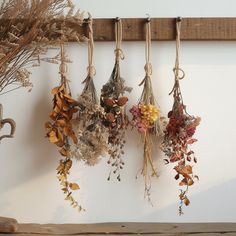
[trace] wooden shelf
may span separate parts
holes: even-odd
[[[182,18],[181,39],[183,40],[236,40],[236,18]],[[175,40],[175,24],[176,18],[151,18],[151,32],[153,41],[162,41]],[[145,28],[144,26],[147,19],[143,18],[126,18],[122,19],[123,27],[123,41],[141,41],[145,40],[145,36],[144,32]],[[94,19],[94,26],[93,24],[94,32],[94,41],[114,41],[114,27],[115,19]]]
[[[13,235],[17,236],[24,235],[32,236],[49,235],[75,235],[86,236],[90,235],[105,236],[109,236],[121,235],[126,236],[130,235],[135,236],[141,235],[152,236],[171,236],[185,235],[188,236],[192,235],[201,236],[211,235],[218,236],[223,235],[227,236],[231,236],[236,235],[236,224],[232,223],[181,223],[177,224],[171,223],[104,223],[102,224],[64,224],[60,225],[50,224],[46,225],[32,224],[20,224],[17,232],[9,235]]]

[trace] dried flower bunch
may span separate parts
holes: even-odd
[[[121,156],[124,154],[125,134],[128,124],[128,120],[125,109],[128,98],[124,94],[128,92],[131,92],[132,88],[125,86],[125,81],[120,75],[120,59],[125,59],[121,48],[122,34],[122,23],[120,19],[117,19],[115,26],[116,44],[115,57],[115,64],[111,76],[109,80],[102,88],[100,102],[101,100],[101,105],[104,109],[105,113],[104,122],[105,126],[109,129],[109,139],[108,137],[109,148],[108,153],[110,157],[108,163],[113,167],[113,173],[117,175],[117,180],[120,181],[120,170],[123,169],[124,162]],[[110,181],[111,172],[110,172],[108,179]]]
[[[94,85],[93,78],[95,74],[95,69],[93,65],[93,54],[94,48],[93,35],[92,20],[91,15],[88,20],[89,35],[88,48],[88,73],[86,78],[83,82],[85,85],[82,93],[79,97],[78,102],[79,111],[78,111],[76,119],[74,120],[74,124],[76,127],[76,134],[79,141],[77,145],[78,148],[75,154],[79,160],[84,160],[86,164],[91,165],[91,166],[97,164],[102,156],[103,156],[107,153],[108,143],[108,131],[107,127],[105,127],[103,122],[104,110],[100,105],[97,96],[96,89]]]
[[[200,123],[200,118],[189,115],[186,110],[186,106],[184,105],[182,96],[180,88],[179,80],[184,78],[185,74],[182,69],[179,68],[179,58],[180,36],[180,31],[181,21],[177,20],[177,33],[176,56],[176,61],[174,70],[175,76],[175,81],[174,86],[170,94],[173,94],[174,102],[172,109],[168,114],[169,121],[166,129],[163,144],[163,150],[165,154],[168,158],[164,160],[167,163],[176,163],[174,168],[177,173],[175,177],[176,180],[180,180],[179,185],[186,187],[185,190],[181,190],[179,197],[180,198],[179,215],[183,214],[182,208],[184,203],[187,207],[190,203],[190,202],[187,196],[189,186],[194,185],[194,179],[198,179],[198,176],[194,175],[192,170],[193,164],[197,162],[194,151],[191,150],[189,146],[198,140],[192,137],[195,134],[196,128]],[[183,74],[181,77],[180,72],[182,72]]]
[[[0,95],[25,86],[30,91],[33,85],[30,79],[30,68],[34,66],[38,66],[41,60],[56,63],[58,62],[57,58],[49,58],[45,56],[49,48],[49,45],[70,39],[80,40],[81,37],[78,31],[73,27],[73,23],[79,24],[83,24],[83,14],[78,11],[74,13],[74,6],[70,0],[36,0],[32,1],[24,0],[4,0],[1,5],[0,10],[0,19],[1,23],[0,32]],[[68,10],[68,15],[63,15],[64,10]],[[67,23],[65,24],[65,19]],[[63,39],[61,37],[63,34]]]
[[[159,138],[163,137],[163,131],[164,119],[161,115],[160,108],[157,106],[153,92],[152,84],[151,80],[152,70],[152,66],[150,62],[151,33],[150,19],[148,19],[146,23],[146,45],[145,50],[146,60],[146,64],[144,68],[146,73],[145,77],[139,86],[143,86],[143,91],[140,99],[137,105],[134,105],[130,110],[133,117],[131,123],[133,127],[135,127],[142,136],[142,138],[144,145],[143,162],[143,166],[141,172],[144,178],[145,183],[145,187],[144,196],[148,198],[149,202],[151,202],[150,194],[151,186],[151,178],[157,176],[156,168],[154,167],[152,151],[153,151],[153,139],[155,136]]]
[[[70,90],[66,73],[67,69],[66,64],[69,61],[66,56],[64,50],[64,46],[62,43],[61,48],[61,63],[60,67],[61,81],[60,85],[52,90],[52,93],[54,97],[53,102],[53,110],[50,114],[51,121],[47,122],[45,125],[47,132],[47,136],[50,142],[56,145],[59,149],[59,153],[63,156],[57,169],[58,178],[63,191],[66,196],[65,200],[68,200],[75,209],[76,207],[79,211],[83,210],[83,209],[74,198],[72,195],[73,191],[80,189],[79,184],[70,182],[68,179],[73,162],[74,154],[73,156],[74,146],[78,144],[78,140],[73,129],[72,122],[73,116],[78,110],[78,102],[72,98]]]

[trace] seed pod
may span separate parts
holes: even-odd
[[[122,96],[124,97],[120,97],[117,102],[117,105],[120,106],[124,106],[128,101],[128,97]]]
[[[113,99],[109,98],[104,98],[103,101],[105,105],[112,107],[115,103],[115,101]]]
[[[115,121],[115,117],[113,113],[107,113],[106,115],[106,119],[107,121],[112,123],[113,122]]]

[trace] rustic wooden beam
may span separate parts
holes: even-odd
[[[181,36],[181,40],[236,40],[236,18],[182,18]],[[175,24],[176,18],[151,18],[151,32],[153,41],[162,41],[175,40]],[[145,23],[147,19],[143,18],[128,18],[122,19],[123,27],[123,41],[141,41],[145,40]],[[114,41],[114,29],[115,19],[94,19],[93,23],[94,33],[94,37],[95,41]]]
[[[197,41],[212,40],[229,41],[236,40],[236,17],[232,18],[182,18],[181,36],[181,40]],[[151,32],[153,41],[166,41],[175,40],[176,23],[176,18],[151,18]],[[145,18],[122,18],[123,26],[123,41],[145,41],[145,22],[148,20]],[[94,40],[102,42],[105,41],[114,41],[115,39],[114,26],[116,19],[106,18],[97,18],[93,20]],[[67,27],[73,28],[82,35],[87,36],[87,19],[83,25],[84,26],[79,26],[74,22],[70,22],[68,19],[65,23]],[[6,19],[0,19],[0,25],[4,25],[8,20]],[[62,21],[54,19],[53,22],[58,24],[59,28]],[[52,38],[52,42],[56,39],[57,35],[53,35]],[[69,41],[73,41],[71,38]],[[22,19],[18,21],[23,21]]]

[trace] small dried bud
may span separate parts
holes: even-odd
[[[112,123],[113,122],[115,121],[115,117],[113,113],[107,113],[106,116],[106,120]]]
[[[105,105],[112,107],[115,103],[115,101],[113,99],[109,98],[104,98],[103,101]]]
[[[128,97],[122,96],[124,97],[120,97],[117,102],[117,105],[120,106],[124,106],[128,101]]]

